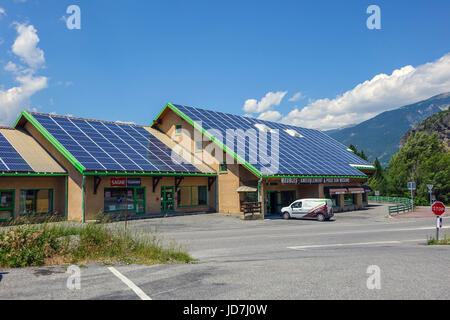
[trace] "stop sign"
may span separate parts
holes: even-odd
[[[435,202],[432,206],[431,208],[433,213],[438,216],[441,216],[445,211],[445,205],[441,202]]]

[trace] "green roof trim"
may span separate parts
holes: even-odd
[[[266,175],[262,177],[265,178],[315,178],[334,179],[346,178],[357,179],[367,179],[368,177],[364,175],[365,176],[343,176],[323,175]]]
[[[93,172],[84,172],[83,175],[86,176],[189,176],[206,177],[217,176],[217,174],[215,173],[185,173],[163,172],[132,172],[110,171],[95,171]]]
[[[57,176],[65,177],[69,175],[66,173],[41,173],[31,172],[27,173],[21,172],[0,172],[0,177],[59,177]]]
[[[85,170],[84,166],[75,159],[70,152],[69,152],[48,132],[28,111],[23,111],[16,122],[14,128],[18,123],[19,119],[23,116],[57,149],[81,174]]]

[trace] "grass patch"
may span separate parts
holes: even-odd
[[[437,240],[433,238],[430,238],[427,242],[428,245],[450,245],[450,237],[448,237],[447,235],[443,238],[445,239]]]
[[[114,262],[141,264],[188,263],[194,261],[180,246],[174,243],[164,246],[161,239],[153,232],[151,236],[143,235],[131,235],[126,231],[114,231],[100,224],[73,225],[61,224],[44,224],[42,225],[25,225],[7,228],[0,230],[0,267],[21,267],[49,265],[70,263],[101,262],[109,263]]]

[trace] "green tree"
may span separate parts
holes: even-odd
[[[368,185],[374,190],[380,191],[381,196],[382,195],[386,195],[387,189],[387,182],[385,170],[383,168],[378,158],[376,158],[373,164],[376,170],[374,174],[369,178]]]
[[[417,187],[415,199],[415,203],[419,205],[427,205],[429,202],[428,190],[425,184],[435,184],[434,192],[437,199],[446,203],[450,202],[449,190],[450,178],[450,153],[446,151],[443,145],[438,139],[436,133],[430,135],[424,132],[418,132],[409,136],[407,141],[401,149],[391,158],[390,165],[387,176],[387,193],[394,196],[409,197],[411,192],[407,189],[407,182],[412,181],[416,182]]]

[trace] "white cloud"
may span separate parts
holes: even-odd
[[[255,99],[247,99],[243,107],[243,110],[248,113],[260,113],[265,111],[269,109],[273,106],[278,106],[281,102],[284,97],[287,93],[287,91],[279,91],[277,92],[268,92],[259,102]]]
[[[5,15],[6,15],[6,12],[4,8],[0,7],[0,18]]]
[[[29,99],[37,92],[48,87],[48,79],[44,76],[34,76],[37,71],[45,62],[43,51],[37,47],[39,40],[35,27],[30,25],[15,23],[18,35],[12,47],[12,51],[27,65],[25,66],[19,65],[10,61],[4,66],[4,70],[13,74],[18,85],[5,90],[0,89],[0,113],[2,116],[0,119],[0,124],[9,124],[17,115],[21,109],[29,107]]]
[[[364,121],[384,111],[396,108],[425,99],[437,94],[450,91],[450,52],[439,59],[435,61],[421,65],[415,68],[409,65],[393,71],[391,75],[379,74],[371,79],[359,84],[352,89],[333,99],[326,98],[308,102],[307,106],[300,110],[296,108],[283,118],[281,122],[311,128],[330,129]]]
[[[20,85],[6,90],[0,90],[0,112],[2,115],[0,123],[4,124],[8,124],[17,116],[19,109],[24,107],[28,103],[28,99],[34,94],[39,91],[47,87],[47,77],[35,77],[30,75],[16,77],[16,79]]]
[[[45,62],[44,53],[41,49],[37,47],[40,40],[37,34],[37,30],[35,29],[33,25],[29,25],[16,23],[16,31],[18,32],[18,36],[15,41],[12,47],[12,51],[24,62],[34,71],[38,69],[43,66]]]
[[[260,114],[257,118],[257,119],[269,121],[275,121],[279,120],[282,116],[280,112],[271,110],[270,110]]]
[[[297,101],[303,98],[303,96],[301,92],[298,92],[294,94],[288,101],[293,102]]]

